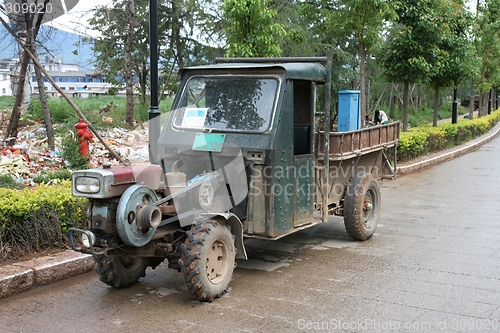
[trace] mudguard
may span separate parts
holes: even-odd
[[[214,218],[219,220],[223,222],[227,225],[231,227],[231,232],[235,237],[235,244],[237,251],[236,255],[236,259],[247,259],[247,255],[243,241],[243,227],[242,223],[238,217],[234,214],[230,213],[221,213],[215,214],[211,213],[209,214],[202,214],[200,215],[209,218]]]

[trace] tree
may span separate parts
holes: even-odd
[[[455,87],[463,81],[472,77],[474,73],[474,68],[473,45],[469,39],[471,35],[472,19],[471,13],[467,11],[462,0],[446,0],[441,8],[442,16],[442,30],[444,34],[442,39],[438,46],[439,48],[436,70],[430,79],[430,84],[434,89],[434,111],[433,126],[437,126],[439,96],[440,92],[440,88],[452,85]]]
[[[442,8],[442,0],[394,0],[394,6],[399,19],[394,24],[389,36],[379,55],[379,59],[385,71],[385,76],[391,81],[404,83],[403,99],[403,131],[407,131],[408,123],[409,89],[410,83],[419,82],[428,82],[435,73],[437,68],[438,56],[440,52],[439,45],[443,37],[439,8]]]
[[[16,28],[18,35],[24,42],[32,53],[37,54],[36,45],[37,38],[42,22],[45,22],[44,13],[50,0],[44,0],[43,5],[44,10],[31,13],[30,11],[10,12],[5,12],[11,23]],[[29,68],[30,58],[27,51],[23,50],[21,54],[19,78],[17,84],[16,96],[11,114],[5,135],[5,139],[13,138],[7,141],[9,145],[14,145],[17,137],[19,120],[21,115],[21,105],[26,93],[25,90],[25,82],[26,78],[29,73]],[[42,106],[49,148],[54,149],[54,143],[52,123],[46,99],[43,81],[40,72],[36,69],[36,74],[38,82],[40,98]],[[27,0],[22,0],[22,4],[20,8],[29,7]],[[5,25],[7,24],[2,18],[2,24]]]
[[[124,52],[124,73],[126,85],[126,122],[129,126],[133,125],[134,102],[133,79],[133,70],[132,57],[134,37],[134,32],[136,28],[135,5],[134,0],[128,0],[128,28],[126,37],[125,41]]]
[[[500,79],[500,21],[499,17],[500,13],[500,0],[489,0],[481,4],[478,1],[476,30],[475,37],[475,45],[479,62],[480,80],[478,86],[481,97],[483,93],[491,89],[495,83],[499,83]],[[480,100],[479,116],[485,113],[482,107],[482,97]]]
[[[149,0],[133,0],[133,7],[131,0],[119,0],[112,3],[111,7],[97,6],[94,11],[94,17],[89,21],[91,29],[103,32],[101,36],[94,38],[87,38],[86,42],[93,44],[92,48],[94,53],[97,76],[103,76],[117,88],[125,88],[128,96],[137,95],[143,105],[147,103],[150,67],[149,58]],[[202,44],[204,37],[201,33],[205,33],[216,24],[220,24],[220,20],[214,19],[217,12],[209,11],[210,2],[215,0],[159,0],[158,5],[158,40],[160,57],[159,62],[164,66],[160,69],[166,90],[168,85],[168,78],[172,77],[172,72],[179,68],[183,68],[186,64],[208,62],[208,54],[215,53],[214,48]],[[127,117],[127,123],[131,126],[133,118],[133,105],[128,98]],[[213,34],[217,35],[217,31],[213,30]],[[132,8],[136,13],[132,15]]]
[[[325,56],[328,51],[332,51],[332,77],[336,78],[332,82],[332,101],[331,110],[336,110],[336,104],[337,91],[344,89],[359,89],[359,64],[357,44],[352,34],[343,34],[338,32],[334,17],[338,7],[338,1],[330,0],[316,0],[290,1],[284,0],[278,7],[278,21],[284,25],[287,33],[282,42],[284,56]],[[317,102],[323,103],[324,101],[321,96]],[[336,118],[335,113],[331,119],[333,123]]]
[[[225,30],[227,37],[227,41],[228,49],[226,55],[228,57],[277,57],[281,55],[280,40],[286,34],[283,25],[274,22],[277,12],[269,8],[266,0],[225,0],[223,5],[224,17],[227,22]]]
[[[121,0],[113,3],[111,7],[99,6],[94,9],[94,17],[88,22],[91,28],[102,32],[102,35],[93,39],[87,38],[85,42],[93,42],[92,49],[94,53],[96,70],[96,76],[104,76],[106,80],[119,88],[125,87],[127,100],[126,115],[126,121],[129,126],[133,126],[135,83],[139,85],[140,100],[146,102],[146,79],[143,74],[148,62],[148,44],[147,31],[149,31],[148,20],[148,0]]]
[[[365,115],[367,111],[366,94],[365,71],[367,54],[373,50],[382,40],[381,36],[387,21],[395,19],[396,14],[386,0],[338,0],[338,9],[332,12],[331,25],[336,33],[342,36],[353,36],[358,46],[360,89],[361,111],[361,118],[365,120]]]
[[[46,94],[45,83],[44,83],[41,70],[36,66],[34,66],[35,74],[37,81],[38,88],[40,101],[41,103],[44,120],[45,128],[46,126],[47,141],[48,147],[53,150],[55,149],[54,137],[54,133],[50,116],[50,111],[48,107],[48,103]],[[34,56],[38,59],[38,53],[35,40],[32,40],[31,47],[31,51]]]

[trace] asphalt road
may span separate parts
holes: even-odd
[[[184,290],[176,272],[163,265],[152,271],[138,284],[128,289],[114,290],[101,283],[94,272],[0,300],[0,332],[298,332],[401,332],[475,332],[500,330],[500,181],[497,173],[500,169],[500,139],[496,138],[477,151],[437,166],[382,184],[382,210],[380,224],[373,238],[365,242],[351,241],[347,236],[340,218],[332,217],[331,221],[274,242],[250,240],[246,242],[249,261],[239,261],[229,293],[212,303],[193,302]]]

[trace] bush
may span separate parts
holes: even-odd
[[[439,126],[443,130],[448,141],[447,147],[450,147],[457,144],[461,144],[458,135],[458,127],[456,124],[446,123]]]
[[[85,157],[80,154],[79,149],[79,143],[76,135],[75,130],[71,129],[71,133],[66,134],[62,140],[62,145],[63,157],[68,163],[71,168],[80,170],[81,169],[88,169],[90,165],[89,164],[89,160]]]
[[[58,98],[48,98],[48,105],[50,112],[50,116],[53,124],[60,123],[75,123],[78,121],[78,117],[66,100]],[[28,110],[29,114],[39,119],[43,119],[43,112],[40,100],[32,97]]]
[[[427,133],[415,129],[411,129],[410,131],[401,133],[397,148],[398,150],[398,161],[405,161],[419,156],[424,153],[427,139]]]
[[[411,129],[406,132],[401,132],[398,146],[398,161],[403,162],[430,153],[442,150],[449,147],[463,143],[479,136],[487,132],[500,121],[500,109],[493,112],[489,115],[471,120],[467,119],[460,119],[457,124],[445,123],[434,127],[426,125]]]
[[[48,183],[56,181],[56,183],[59,181],[72,179],[71,178],[71,174],[72,175],[71,171],[70,171],[66,169],[59,169],[61,170],[49,171],[36,176],[33,178],[33,182],[37,184],[48,184]]]
[[[59,186],[52,186],[40,185],[33,189],[27,188],[22,190],[0,189],[0,263],[8,256],[12,258],[33,251],[39,251],[49,248],[68,246],[67,231],[70,226],[83,227],[85,219],[84,213],[87,199],[72,197],[70,182],[65,182]]]
[[[428,127],[427,129],[426,127],[427,136],[427,140],[425,152],[426,153],[438,151],[445,149],[447,146],[447,140],[446,133],[442,128],[434,127]]]
[[[15,189],[20,189],[24,186],[23,185],[15,180],[11,175],[7,174],[2,174],[4,175],[0,175],[0,188]]]

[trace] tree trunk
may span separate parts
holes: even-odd
[[[410,82],[408,81],[404,81],[403,101],[403,131],[407,131],[408,127],[408,116],[409,98],[409,94]]]
[[[391,87],[389,95],[388,112],[391,112],[392,102],[393,98],[394,84],[393,82],[391,85]]]
[[[141,83],[141,88],[140,86],[141,93],[142,103],[144,106],[147,102],[147,83],[149,71],[149,69],[147,66],[147,64],[143,64],[142,69],[141,78],[142,76]]]
[[[39,93],[46,130],[47,140],[48,146],[51,150],[55,149],[53,128],[50,116],[50,111],[48,107],[45,85],[42,76],[41,70],[36,66],[34,66],[35,74],[37,82]],[[36,22],[32,38],[31,51],[34,56],[38,59],[38,55],[36,47],[36,38],[38,34],[41,23],[41,17]],[[48,0],[46,0],[44,5],[46,6],[48,4]]]
[[[172,26],[171,31],[172,29],[171,42],[171,47],[175,50],[174,55],[176,58],[180,69],[184,68],[184,59],[183,61],[184,53],[184,44],[181,39],[181,27],[182,21],[179,14],[179,10],[175,1],[171,1],[172,11]]]
[[[426,87],[424,86],[422,86],[423,93],[420,95],[419,96],[419,101],[418,108],[421,108],[422,106],[427,104],[426,96],[427,97],[425,91],[426,93]]]
[[[434,97],[434,110],[433,121],[433,125],[434,127],[437,126],[438,116],[439,98],[440,89],[439,85],[437,85],[435,86]]]
[[[418,107],[418,102],[417,98],[418,94],[418,87],[417,84],[413,84],[411,88],[411,90],[409,94],[411,99],[412,108],[412,112],[415,116],[415,111]],[[417,92],[415,92],[416,90]]]
[[[473,120],[473,114],[475,109],[474,96],[475,90],[474,88],[475,84],[474,79],[472,79],[471,86],[470,104],[469,107],[469,119]]]
[[[373,106],[374,107],[369,107],[368,112],[368,113],[372,112],[377,109],[380,102],[383,96],[384,95],[387,88],[387,85],[385,85],[383,90]],[[387,111],[387,115],[389,116],[390,110],[390,105],[389,108]]]
[[[368,115],[370,112],[371,107],[370,103],[371,99],[371,80],[367,80],[366,98],[366,102],[365,115]],[[364,119],[363,122],[364,124]],[[388,112],[387,113],[388,115]]]
[[[481,90],[480,89],[479,96],[479,104],[478,113],[478,117],[479,119],[482,115],[483,101],[483,94]]]
[[[4,139],[6,140],[12,138],[12,139],[7,141],[7,146],[13,146],[16,142],[18,131],[18,127],[19,121],[21,114],[21,106],[24,96],[25,80],[28,69],[30,58],[26,51],[22,52],[20,67],[19,78],[18,78],[16,95],[11,115],[6,131]],[[28,35],[26,41],[31,40],[31,33],[29,28]]]
[[[136,24],[135,19],[135,7],[134,0],[129,0],[129,20],[127,38],[125,46],[124,55],[125,65],[124,63],[124,68],[126,84],[126,122],[129,126],[133,127],[134,109],[133,79],[132,62],[132,58],[133,42],[134,32]]]
[[[360,127],[364,127],[365,118],[366,114],[366,92],[365,87],[366,89],[365,78],[365,69],[366,55],[366,51],[364,43],[360,41],[359,43],[360,61],[360,96],[361,122]]]
[[[37,81],[40,101],[41,103],[46,131],[48,146],[51,150],[55,149],[53,128],[50,116],[50,112],[48,107],[47,98],[45,91],[45,87],[41,72],[39,68],[35,65],[35,73]],[[31,49],[32,54],[37,58],[39,57],[33,42]]]
[[[147,103],[147,91],[149,76],[148,78],[149,72],[149,68],[147,62],[143,62],[135,66],[133,66],[133,73],[137,74],[138,83],[138,98],[141,104],[144,105]]]
[[[28,52],[24,50],[21,55],[19,79],[17,85],[16,95],[10,119],[5,134],[5,139],[12,138],[14,139],[7,141],[7,145],[12,146],[15,144],[18,132],[18,125],[22,110],[22,105],[25,94],[25,85],[30,59]],[[33,30],[33,24],[34,14],[30,14],[29,11],[24,14],[24,22],[26,29],[25,43],[29,49],[36,48],[35,43],[43,17],[43,15],[38,15]],[[49,1],[50,0],[44,0],[44,7],[45,9]]]

